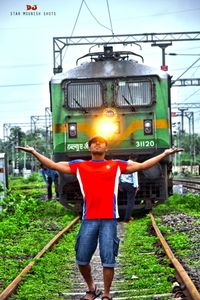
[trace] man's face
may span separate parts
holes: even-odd
[[[94,139],[91,144],[89,148],[92,154],[105,154],[105,152],[106,152],[108,148],[107,147],[107,143],[106,145],[105,141],[98,139]]]

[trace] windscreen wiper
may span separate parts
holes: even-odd
[[[82,110],[83,111],[86,113],[88,113],[88,111],[77,101],[74,97],[73,99],[74,101]]]
[[[128,105],[130,105],[132,111],[135,111],[135,108],[123,94],[122,96],[123,98]]]

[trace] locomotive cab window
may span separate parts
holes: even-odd
[[[103,104],[102,87],[100,82],[67,82],[65,83],[64,84],[64,94],[65,104],[68,108],[81,110],[81,109],[85,108],[89,109],[90,108],[94,108],[101,107]]]
[[[153,101],[153,86],[152,81],[147,79],[148,80],[121,81],[118,82],[117,93],[116,101],[116,105],[120,107],[141,106],[146,106],[150,105]]]

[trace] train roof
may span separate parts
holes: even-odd
[[[86,62],[76,67],[65,72],[54,75],[51,79],[52,83],[60,83],[64,80],[69,79],[76,79],[107,78],[130,77],[134,76],[138,77],[143,76],[156,76],[165,79],[169,76],[165,71],[159,70],[143,64],[140,64],[133,60],[124,61],[120,61],[106,60],[107,61],[90,62]]]

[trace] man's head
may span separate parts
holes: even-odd
[[[106,151],[108,150],[107,147],[108,143],[106,139],[104,137],[100,136],[93,136],[93,137],[89,139],[88,143],[89,149],[91,152],[93,156],[100,156],[105,155]]]
[[[88,146],[90,147],[92,143],[96,143],[97,142],[101,143],[105,143],[106,147],[108,144],[108,143],[106,139],[104,137],[100,136],[94,136],[90,138],[88,142]]]

